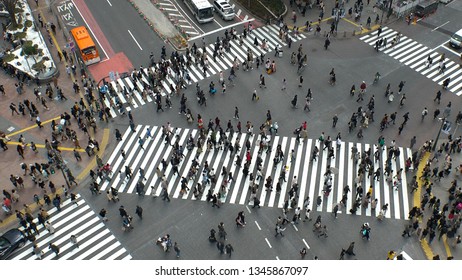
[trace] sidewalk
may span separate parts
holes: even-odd
[[[387,13],[377,8],[373,9],[376,1],[372,0],[368,5],[366,0],[363,1],[364,5],[361,14],[360,20],[356,22],[354,18],[354,5],[356,1],[350,0],[345,3],[345,16],[339,20],[336,32],[333,37],[337,39],[345,38],[349,38],[370,32],[378,29],[381,25],[384,26],[398,20],[393,14],[388,20],[386,17]],[[314,34],[317,25],[320,24],[321,28],[321,34],[325,36],[330,30],[333,19],[332,13],[335,6],[335,1],[331,0],[324,1],[325,7],[324,14],[320,23],[319,20],[321,9],[316,4],[315,0],[312,9],[307,8],[304,18],[301,13],[301,12],[295,4],[290,6],[290,0],[283,0],[287,7],[287,12],[283,17],[286,24],[292,29],[297,26],[301,32],[306,32],[306,22],[311,20],[313,29],[310,33]],[[367,27],[367,20],[369,16],[371,19],[371,25]],[[347,13],[350,8],[353,8],[353,12],[351,16]],[[296,22],[293,21],[293,14],[294,10],[296,15]],[[376,25],[375,21],[378,14],[379,20]]]
[[[62,46],[66,44],[62,34],[58,28],[55,42],[53,46],[47,43],[60,71],[60,75],[56,80],[57,85],[61,88],[68,100],[64,101],[47,99],[48,111],[34,98],[33,89],[38,86],[34,83],[24,86],[24,92],[19,97],[15,88],[16,78],[8,76],[4,72],[0,73],[1,84],[3,84],[6,92],[6,96],[0,96],[0,106],[3,110],[0,114],[0,130],[5,132],[10,137],[12,142],[17,142],[21,134],[25,137],[26,143],[44,144],[46,138],[51,141],[51,119],[58,117],[65,112],[70,113],[71,107],[83,97],[82,93],[74,94],[72,78],[67,76],[65,68],[66,62],[60,61],[55,44]],[[0,176],[4,182],[0,187],[1,191],[6,190],[11,193],[14,186],[9,180],[10,174],[21,176],[24,180],[25,188],[19,190],[20,199],[13,206],[13,216],[6,216],[3,210],[0,216],[0,231],[2,231],[13,222],[17,222],[14,211],[22,209],[24,204],[33,204],[33,195],[37,194],[43,198],[43,193],[39,187],[35,185],[29,175],[24,176],[24,172],[19,165],[23,162],[29,164],[48,162],[46,149],[39,147],[39,153],[35,154],[29,147],[25,147],[24,160],[18,155],[15,144],[8,144],[8,150],[3,152],[0,161]],[[83,171],[88,172],[94,161],[94,156],[89,157],[85,152],[81,152],[82,161],[77,162],[72,152],[74,145],[71,140],[60,141],[60,146],[70,148],[62,152],[62,157],[76,179],[80,183],[86,174],[78,175]],[[27,98],[36,105],[44,127],[40,129],[35,124],[35,120],[30,120],[29,116],[15,115],[11,117],[10,103],[17,104]],[[81,147],[86,148],[89,138],[79,129],[76,119],[72,118],[69,128],[76,131]],[[42,16],[46,20],[51,18],[45,3],[39,2],[39,7],[37,8],[34,1],[29,1],[35,18],[39,12],[43,12]],[[101,154],[104,150],[103,143],[103,128],[107,127],[107,123],[97,121],[98,128],[93,137],[100,143]],[[50,179],[59,190],[65,182],[60,170],[56,170],[55,174],[50,175]],[[41,85],[40,91],[45,95],[45,85]],[[51,193],[47,183],[45,187],[47,194]],[[9,46],[7,42],[1,41],[2,46]],[[84,86],[79,82],[82,91]],[[75,186],[71,191],[75,191]]]
[[[434,185],[432,189],[432,195],[435,196],[441,200],[441,205],[440,209],[447,203],[449,194],[448,191],[453,180],[460,182],[461,174],[456,172],[455,168],[462,164],[462,153],[456,153],[451,154],[452,162],[453,163],[451,173],[440,181],[432,180]],[[431,256],[439,255],[441,259],[446,259],[451,256],[458,260],[462,259],[462,255],[461,244],[460,244],[453,248],[453,239],[448,241],[445,236],[438,240],[438,232],[432,243],[429,245],[427,241],[423,242],[422,246],[427,255],[433,255]],[[439,162],[433,161],[431,168],[432,169],[437,166],[442,169],[445,153],[439,157]],[[422,219],[422,223],[426,223],[431,214],[430,210],[426,209],[424,212],[424,218]],[[429,156],[429,160],[433,158],[433,153]],[[457,235],[461,234],[460,230],[455,234]],[[422,197],[421,195],[419,198],[419,204]],[[424,188],[421,192],[425,192]],[[440,138],[440,145],[442,142]],[[460,183],[458,185],[460,188]]]

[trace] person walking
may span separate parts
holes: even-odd
[[[282,227],[282,225],[276,224],[275,231],[276,232],[275,237],[278,237],[276,236],[281,235],[281,237],[285,236],[283,235],[283,231],[287,228]]]
[[[24,160],[24,149],[21,144],[18,144],[17,147],[17,151],[20,157],[21,156]]]
[[[233,118],[237,120],[239,120],[239,110],[237,106],[236,105],[234,113],[234,117]]]
[[[180,253],[181,251],[178,243],[176,242],[174,242],[174,250],[176,254],[176,257],[179,258],[180,258]]]
[[[52,225],[50,221],[46,221],[45,226],[45,227],[49,233],[50,234],[54,234],[55,230],[54,226]]]
[[[144,150],[143,143],[144,145],[144,140],[140,137],[139,136],[138,142],[142,150]]]
[[[54,254],[55,252],[55,256],[58,256],[60,251],[59,247],[56,245],[50,242],[48,247]]]
[[[70,241],[73,247],[74,245],[77,248],[79,248],[79,246],[77,238],[79,236],[72,234],[70,237]]]
[[[338,117],[337,114],[335,114],[332,120],[333,120],[333,124],[332,127],[335,128],[338,121]]]
[[[345,252],[347,254],[351,256],[351,255],[355,256],[354,249],[355,242],[351,242],[348,248]]]
[[[37,258],[41,260],[43,255],[44,255],[44,252],[39,248],[37,244],[34,244],[33,247],[33,254],[35,254]]]
[[[232,245],[228,243],[225,247],[225,255],[226,253],[229,257],[230,259],[232,254],[232,253],[234,250],[233,246]]]
[[[428,114],[428,110],[427,107],[424,107],[424,108],[421,114],[421,122],[423,122],[425,118]]]
[[[224,254],[224,250],[225,246],[224,243],[218,240],[217,241],[217,249],[219,250],[220,254]]]
[[[259,99],[259,95],[258,97],[256,89],[254,89],[252,95],[252,101],[258,101]]]
[[[306,255],[307,251],[305,247],[303,247],[300,251],[301,260],[302,259],[304,259]]]
[[[136,214],[138,215],[141,220],[142,218],[143,212],[143,208],[141,206],[137,205],[136,207],[135,214]]]
[[[71,203],[73,203],[77,206],[79,205],[77,201],[77,197],[75,193],[71,193],[70,195],[71,201]]]
[[[122,135],[120,131],[118,130],[120,129],[116,129],[115,132],[116,139],[117,141],[121,141],[122,139]]]

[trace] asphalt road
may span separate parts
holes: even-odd
[[[128,1],[111,1],[109,5],[108,1],[85,1],[94,18],[108,40],[115,53],[124,52],[125,54],[132,63],[135,68],[141,65],[147,65],[150,52],[159,55],[164,44],[157,34],[153,32],[144,20],[131,5]],[[171,48],[167,43],[167,53],[171,53]]]
[[[180,243],[181,259],[200,260],[227,260],[228,256],[220,254],[215,244],[208,241],[209,231],[213,228],[218,232],[217,226],[220,222],[224,222],[227,235],[226,244],[230,244],[235,248],[231,259],[251,260],[255,259],[280,260],[300,259],[299,252],[301,248],[310,246],[306,259],[313,259],[316,255],[321,259],[338,260],[341,248],[345,248],[354,240],[356,256],[349,259],[372,259],[381,260],[386,258],[386,252],[391,248],[398,250],[404,250],[415,258],[423,258],[422,252],[413,243],[413,239],[400,237],[404,225],[403,221],[391,219],[380,223],[375,219],[365,219],[363,217],[339,215],[336,220],[331,213],[322,214],[323,223],[328,226],[328,238],[322,237],[318,238],[312,230],[314,221],[306,222],[301,221],[295,226],[288,224],[284,233],[284,237],[275,237],[274,225],[277,218],[281,214],[279,209],[271,208],[248,208],[237,205],[223,205],[220,209],[212,208],[210,204],[205,202],[173,199],[170,203],[155,197],[121,194],[119,203],[108,202],[104,195],[92,196],[87,193],[82,193],[87,202],[91,204],[94,211],[98,212],[102,208],[106,208],[109,220],[106,224],[113,234],[124,246],[134,259],[156,259],[171,260],[176,259],[174,252],[166,253],[154,242],[158,237],[170,234],[172,241]],[[125,232],[121,230],[122,220],[118,213],[118,209],[121,204],[134,218],[132,231]],[[365,222],[369,222],[372,228],[370,241],[362,240],[359,233],[360,225]],[[244,229],[236,227],[234,220],[239,211],[245,211],[247,225]],[[134,214],[136,205],[140,205],[144,209],[142,220]]]
[[[334,137],[340,132],[344,141],[348,141],[375,144],[380,135],[385,136],[387,144],[395,138],[398,146],[409,146],[411,137],[417,135],[417,147],[425,141],[434,138],[439,128],[439,122],[428,116],[423,123],[420,118],[421,110],[427,106],[430,116],[436,108],[444,109],[448,102],[452,102],[453,109],[451,117],[455,117],[460,106],[460,98],[449,92],[445,92],[440,106],[432,101],[440,86],[412,69],[355,38],[335,38],[327,51],[323,49],[324,39],[311,36],[302,42],[304,51],[308,53],[308,65],[303,74],[305,80],[302,88],[298,87],[297,68],[289,63],[290,52],[295,51],[298,45],[294,45],[291,50],[284,48],[284,58],[274,58],[272,52],[266,56],[277,63],[277,72],[266,77],[267,89],[259,89],[258,77],[264,71],[255,69],[249,72],[238,71],[236,87],[228,87],[227,93],[208,97],[207,107],[201,107],[197,104],[193,85],[185,91],[188,101],[187,105],[195,115],[200,112],[205,121],[219,116],[223,123],[232,118],[235,106],[239,107],[242,122],[249,120],[257,127],[265,120],[266,111],[271,110],[273,119],[280,124],[279,135],[288,136],[304,121],[308,121],[308,137],[315,139],[323,132]],[[121,194],[121,202],[133,215],[136,204],[145,208],[145,217],[141,222],[135,217],[134,230],[129,233],[122,232],[117,209],[120,204],[108,204],[104,196],[92,197],[84,190],[82,194],[96,211],[106,206],[110,215],[109,227],[135,259],[174,259],[174,254],[165,255],[153,242],[159,236],[168,233],[181,244],[183,259],[208,259],[223,258],[207,240],[209,230],[223,220],[228,228],[229,240],[235,249],[234,259],[298,259],[298,251],[304,246],[303,239],[311,246],[307,258],[318,256],[322,259],[336,259],[343,248],[353,241],[357,244],[356,254],[358,259],[384,259],[388,250],[404,250],[415,259],[425,258],[416,239],[402,239],[401,234],[404,224],[403,220],[390,220],[380,223],[372,218],[340,215],[337,221],[327,213],[323,218],[329,229],[329,239],[319,239],[311,232],[311,226],[300,225],[297,231],[289,225],[284,238],[274,238],[274,222],[280,210],[272,208],[250,209],[251,213],[244,207],[236,205],[226,205],[220,209],[214,209],[205,203],[186,200],[173,201],[169,204],[158,199]],[[121,13],[118,9],[105,14],[105,10],[90,5],[104,5],[103,0],[98,3],[87,3],[101,23],[101,27],[112,43],[113,37],[119,40],[113,46],[115,51],[129,45],[133,54],[126,54],[130,57],[136,53],[141,58],[145,59],[129,35],[115,34],[117,30],[131,29],[135,39],[143,33],[134,16],[130,16],[124,28],[110,23],[115,14]],[[186,127],[188,122],[178,113],[178,97],[173,97],[174,109],[164,113],[155,113],[153,103],[133,111],[136,124],[161,125],[170,122],[173,126]],[[389,26],[433,49],[447,41],[447,33],[431,33],[429,25],[407,25],[402,21]],[[364,131],[364,139],[357,139],[356,132],[349,134],[347,124],[352,113],[362,105],[364,109],[371,95],[375,95],[375,121]],[[390,83],[395,92],[401,80],[406,81],[404,89],[407,99],[403,108],[398,107],[399,99],[387,104],[384,94],[386,85]],[[357,90],[362,80],[369,85],[364,101],[360,103],[349,95],[350,86],[355,83]],[[379,121],[385,113],[390,114],[398,111],[397,124],[379,133]],[[360,240],[358,229],[363,222],[369,222],[372,227],[372,240],[368,242]],[[246,211],[247,225],[246,229],[234,229],[234,216],[241,210]],[[303,100],[309,87],[313,91],[312,112],[302,111]],[[402,120],[402,115],[410,111],[410,119],[402,135],[398,135],[398,127]],[[333,87],[328,84],[329,72],[333,67],[337,75],[337,83]],[[129,119],[119,118],[112,124],[125,130]],[[198,82],[205,90],[212,79],[217,85],[218,77],[214,76]],[[261,98],[258,102],[251,102],[251,93],[255,87]],[[299,109],[291,108],[290,101],[297,94],[299,98]],[[382,76],[378,84],[370,85],[377,70]],[[334,114],[338,114],[339,120],[336,129],[332,128],[331,121]],[[285,77],[288,83],[286,91],[281,91],[281,82]],[[445,22],[435,21],[434,26]],[[141,46],[146,42],[138,40]]]

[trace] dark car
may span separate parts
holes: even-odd
[[[22,231],[18,229],[12,229],[4,233],[0,238],[0,259],[4,260],[5,259],[15,250],[24,246],[26,242],[26,238]]]

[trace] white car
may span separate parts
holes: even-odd
[[[220,15],[223,20],[227,20],[229,21],[234,19],[235,15],[234,9],[231,6],[228,1],[222,0],[214,0],[214,10]]]

